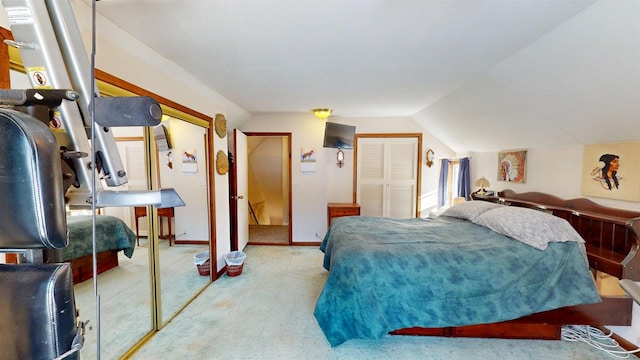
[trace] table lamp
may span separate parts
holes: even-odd
[[[490,186],[490,183],[486,178],[482,177],[475,182],[475,186],[480,187],[480,188],[477,192],[477,194],[481,195],[485,195],[486,193],[485,189]]]

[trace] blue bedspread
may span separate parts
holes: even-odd
[[[113,216],[103,215],[96,216],[96,234],[97,252],[109,250],[122,250],[127,257],[131,258],[135,249],[136,235],[121,219]],[[67,219],[67,225],[69,233],[69,243],[67,247],[61,249],[62,260],[67,261],[87,255],[92,254],[92,216],[79,215],[81,216],[69,216]]]
[[[396,329],[412,327],[443,327],[490,323],[509,320],[535,313],[565,306],[601,302],[581,249],[582,244],[574,242],[553,242],[544,252],[465,220],[442,216],[436,219],[396,219],[372,217],[343,217],[334,219],[320,247],[325,252],[324,267],[331,272],[317,302],[314,314],[331,345],[336,346],[350,339],[376,339]]]

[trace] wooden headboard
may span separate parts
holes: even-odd
[[[498,193],[498,198],[493,200],[509,205],[532,208],[550,212],[554,215],[566,219],[585,240],[587,253],[591,268],[611,275],[619,279],[627,278],[636,281],[640,281],[640,212],[612,208],[599,205],[585,198],[567,200],[551,195],[537,192],[517,193],[511,190],[505,190]]]

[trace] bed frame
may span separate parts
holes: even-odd
[[[594,274],[598,271],[608,274],[620,279],[625,278],[640,282],[640,212],[611,208],[599,205],[585,198],[566,200],[545,193],[531,192],[518,194],[510,190],[504,190],[496,196],[488,197],[476,197],[476,199],[497,202],[507,205],[531,208],[549,212],[568,221],[585,240],[588,259]],[[633,300],[626,296],[602,296],[603,302],[595,304],[572,306],[534,314],[506,322],[458,327],[436,328],[410,328],[393,331],[392,334],[405,335],[467,337],[483,337],[519,339],[560,339],[562,324],[602,326],[606,325],[631,326]],[[627,348],[634,348],[633,344],[627,342]]]
[[[92,278],[93,276],[93,255],[92,254],[70,260],[73,276],[73,283],[76,284]],[[108,250],[96,254],[97,258],[97,273],[99,274],[118,266],[118,250]]]
[[[76,284],[87,280],[93,277],[93,255],[91,254],[79,258],[68,260],[71,264],[73,277],[73,283]],[[119,250],[107,250],[97,254],[97,273],[99,274],[118,266],[118,254]],[[18,259],[17,254],[9,253],[6,256],[6,263],[18,263]]]

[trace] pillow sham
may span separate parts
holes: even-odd
[[[548,242],[565,242],[570,241],[584,243],[584,241],[574,228],[565,219],[537,210],[526,208],[505,206],[487,211],[475,218],[473,222],[479,225],[484,226],[494,231],[513,238],[521,242],[541,250],[545,250],[548,246]]]
[[[500,204],[484,201],[466,201],[450,207],[440,214],[443,216],[447,216],[459,218],[473,221],[477,216],[491,209],[494,209],[499,207],[503,207],[505,206]]]

